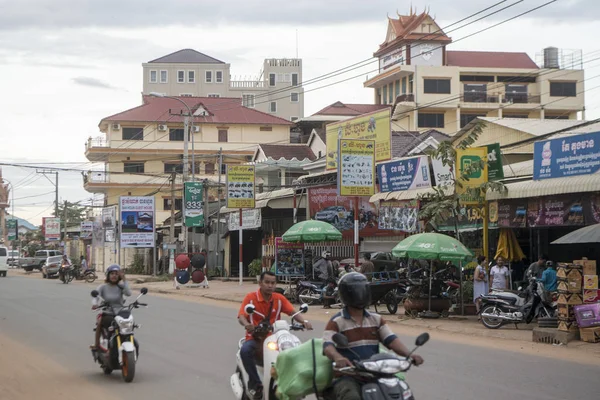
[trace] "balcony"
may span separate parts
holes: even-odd
[[[88,160],[93,161],[105,161],[104,155],[109,148],[110,145],[104,137],[96,137],[94,138],[90,136],[87,141],[85,147],[85,153]]]
[[[520,93],[516,92],[512,93],[500,92],[493,93],[489,92],[470,91],[461,93],[461,103],[470,103],[464,107],[483,108],[497,108],[499,104],[512,104],[519,105],[519,104],[526,105],[528,109],[530,105],[539,105],[541,101],[541,97],[539,94],[525,93]]]
[[[403,94],[396,97],[396,104],[401,103],[414,103],[415,99],[415,98],[414,94]]]
[[[230,84],[230,88],[233,89],[263,89],[266,87],[266,83],[263,81],[253,80],[249,80],[251,81],[231,81]]]
[[[536,94],[522,93],[505,93],[502,98],[502,103],[523,104],[540,104],[541,100],[541,96]]]
[[[461,98],[462,102],[473,103],[493,103],[498,104],[499,98],[497,94],[490,94],[486,92],[469,91],[461,93]]]

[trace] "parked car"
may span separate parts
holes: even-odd
[[[33,257],[23,257],[19,258],[19,267],[23,268],[25,271],[30,272],[36,269],[41,271],[44,264],[45,264],[48,257],[57,256],[62,256],[62,252],[55,250],[38,250]]]
[[[352,216],[351,212],[347,211],[344,206],[330,206],[318,211],[315,215],[315,220],[323,221],[332,223],[336,223],[340,221],[344,221],[351,218]]]
[[[10,267],[17,267],[19,261],[20,255],[18,250],[8,250],[8,254],[7,263]]]
[[[7,277],[8,265],[7,261],[8,257],[8,251],[6,247],[2,246],[0,246],[0,276],[2,277]]]
[[[400,267],[401,259],[395,257],[389,252],[372,252],[371,255],[371,260],[375,267],[375,271],[397,271]],[[354,267],[354,260],[355,259],[351,258],[340,260],[340,265],[345,267],[346,266]],[[364,257],[360,256],[359,259],[359,266],[364,261]]]
[[[62,263],[63,255],[54,256],[48,257],[42,268],[42,274],[43,278],[47,279],[54,278],[58,277],[58,273]],[[70,264],[71,262],[70,258],[69,260]]]

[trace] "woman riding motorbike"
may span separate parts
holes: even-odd
[[[96,311],[101,302],[111,306],[99,313],[97,319],[95,337],[95,343],[92,349],[95,350],[100,347],[100,340],[102,328],[109,327],[114,317],[114,311],[119,312],[119,306],[123,306],[125,302],[124,297],[132,294],[124,274],[119,265],[113,263],[106,271],[106,276],[105,283],[98,287],[99,296],[92,299],[92,309]]]

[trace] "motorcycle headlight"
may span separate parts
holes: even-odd
[[[119,328],[119,332],[122,334],[130,334],[133,332],[134,324],[133,318],[129,318],[125,319],[121,317],[117,316],[116,318],[115,316],[115,321],[117,324]]]
[[[363,367],[368,371],[372,372],[388,374],[395,374],[409,369],[411,365],[410,361],[406,360],[398,359],[385,359],[387,360],[370,361],[366,361],[362,363]]]
[[[300,345],[300,341],[294,336],[287,334],[285,335],[281,335],[278,340],[278,346],[280,351],[284,351],[288,349],[296,347]]]

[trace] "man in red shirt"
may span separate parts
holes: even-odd
[[[246,295],[243,301],[238,314],[238,321],[246,330],[246,339],[240,351],[240,355],[245,369],[249,376],[249,391],[253,398],[258,399],[262,399],[262,386],[256,365],[257,361],[258,352],[262,350],[263,342],[264,338],[255,338],[252,334],[257,326],[258,326],[264,318],[257,314],[248,315],[245,311],[246,305],[253,304],[256,312],[269,317],[271,326],[276,321],[280,319],[281,313],[291,315],[295,313],[294,307],[283,295],[274,292],[276,285],[276,275],[272,272],[266,271],[261,274],[259,282],[259,289]],[[302,314],[297,314],[295,319],[298,323],[303,324],[306,329],[312,330],[312,325],[302,317]]]

